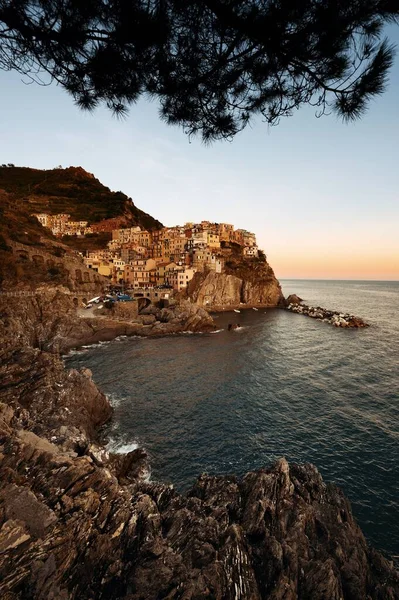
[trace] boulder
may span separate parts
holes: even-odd
[[[124,484],[148,477],[150,471],[147,453],[141,448],[137,449],[125,454],[110,454],[107,464],[110,467],[120,483]]]
[[[288,296],[285,301],[286,306],[288,306],[289,304],[298,305],[296,304],[301,304],[303,300],[300,297],[295,294],[292,294]]]

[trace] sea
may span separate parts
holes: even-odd
[[[200,473],[240,475],[269,465],[284,455],[290,462],[315,464],[325,480],[341,487],[351,502],[354,514],[367,539],[373,546],[391,556],[399,556],[399,282],[282,280],[283,295],[296,293],[308,304],[351,313],[368,321],[370,328],[354,330],[337,328],[305,316],[278,309],[243,310],[239,313],[227,312],[215,315],[218,332],[205,334],[185,334],[150,339],[125,337],[77,351],[66,358],[67,367],[92,369],[94,380],[109,397],[115,410],[106,432],[109,450],[123,453],[139,446],[147,449],[152,467],[151,480],[174,484],[177,490],[185,492]],[[240,328],[228,332],[228,323],[240,324]]]

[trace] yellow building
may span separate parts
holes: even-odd
[[[193,267],[188,269],[184,269],[180,270],[176,269],[170,276],[170,283],[176,291],[180,291],[186,288],[188,284],[194,276],[195,270]]]
[[[207,246],[211,248],[220,248],[220,242],[219,235],[208,231],[207,234]]]
[[[151,259],[139,259],[131,261],[130,265],[125,265],[124,272],[124,279],[125,283],[134,288],[150,287],[155,279],[155,273],[156,265],[155,260],[150,258]]]
[[[101,275],[105,276],[106,277],[111,277],[113,273],[113,264],[109,262],[100,262],[97,272]]]

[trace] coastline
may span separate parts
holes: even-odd
[[[45,295],[3,306],[2,334],[7,345],[1,351],[0,454],[0,504],[2,508],[0,536],[0,591],[14,598],[85,600],[102,596],[135,600],[167,596],[177,600],[184,589],[187,598],[206,597],[209,592],[218,600],[237,599],[236,585],[240,585],[242,599],[292,590],[292,598],[331,597],[337,594],[353,599],[392,597],[399,595],[399,575],[391,563],[378,552],[369,548],[354,518],[348,501],[335,485],[326,485],[313,465],[290,465],[283,459],[260,471],[247,473],[244,477],[201,475],[187,495],[178,494],[172,487],[158,482],[148,482],[148,456],[140,447],[126,454],[110,455],[101,442],[100,429],[113,416],[110,402],[96,386],[88,369],[65,369],[59,351],[66,339],[77,340],[80,326],[81,342],[94,320],[78,320],[71,298],[49,289]],[[116,337],[110,325],[125,324],[114,320],[96,334]],[[176,328],[176,322],[164,324]]]

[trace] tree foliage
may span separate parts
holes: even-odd
[[[370,98],[383,92],[394,52],[382,31],[387,22],[398,22],[399,0],[7,0],[0,0],[0,69],[15,69],[31,80],[42,82],[45,74],[69,90],[79,106],[91,110],[103,102],[119,116],[143,94],[159,99],[161,116],[167,123],[182,125],[189,134],[201,134],[204,141],[235,136],[257,113],[272,125],[304,104],[314,104],[318,115],[333,111],[349,121],[363,114]]]

